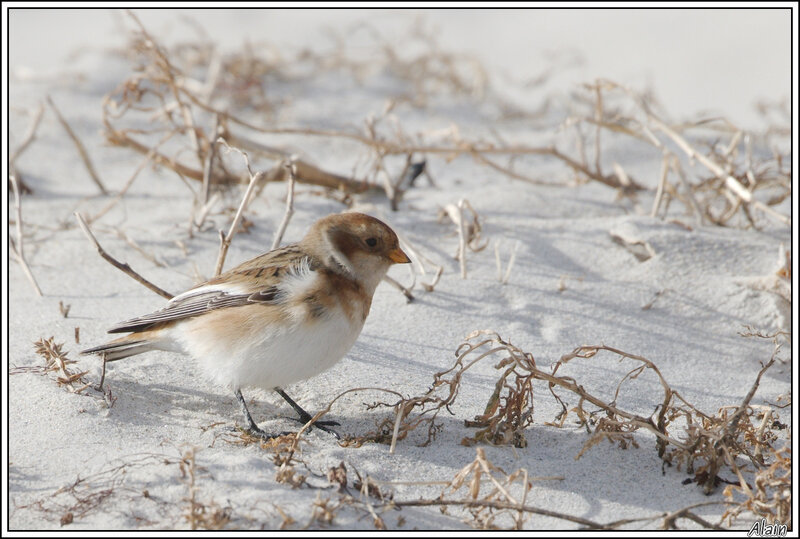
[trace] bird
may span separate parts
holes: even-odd
[[[211,381],[233,390],[244,417],[244,431],[256,437],[270,439],[280,436],[261,429],[252,418],[241,391],[242,387],[255,387],[275,391],[298,413],[300,423],[307,424],[313,417],[295,402],[283,389],[287,385],[310,378],[328,369],[344,357],[359,336],[369,312],[375,289],[393,264],[411,263],[400,246],[397,234],[384,222],[363,213],[346,212],[325,216],[314,223],[300,242],[280,247],[253,258],[174,297],[162,308],[151,313],[121,322],[108,329],[108,333],[129,333],[108,343],[80,352],[102,356],[107,363],[154,350],[182,353],[191,356]],[[314,426],[339,437],[329,426],[339,424],[334,421],[318,421]]]

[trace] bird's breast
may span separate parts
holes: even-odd
[[[289,308],[292,312],[292,317],[296,319],[304,319],[318,322],[327,318],[343,316],[360,331],[370,310],[372,295],[355,281],[331,271],[322,271],[315,274],[315,278],[299,293],[295,293],[290,301]]]

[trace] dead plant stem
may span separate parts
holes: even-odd
[[[143,277],[135,271],[126,263],[122,263],[116,260],[104,250],[97,240],[83,217],[79,212],[75,212],[75,215],[81,228],[97,250],[99,255],[115,267],[119,269],[152,291],[169,300],[173,298],[174,296],[155,285]]]
[[[22,227],[22,217],[21,202],[17,177],[12,174],[9,178],[14,194],[15,202],[17,242],[12,244],[16,259],[19,263],[27,277],[33,286],[38,296],[43,296],[42,292],[26,261],[24,254],[24,249]]]
[[[244,212],[249,202],[254,189],[263,174],[261,171],[253,174],[247,154],[236,148],[229,146],[225,140],[221,138],[217,140],[225,145],[229,150],[233,149],[242,154],[245,160],[250,177],[249,183],[227,235],[220,232],[220,250],[216,264],[214,276],[220,275],[222,270],[227,253],[229,247],[238,227]]]
[[[279,227],[275,235],[271,249],[273,250],[279,247],[288,224],[294,212],[293,202],[294,204],[295,176],[295,166],[293,162],[289,162],[284,165],[287,172],[287,192],[286,207],[284,215]]]
[[[47,100],[52,109],[55,113],[60,123],[67,133],[75,145],[86,168],[92,179],[96,184],[103,195],[107,195],[108,193],[97,173],[86,149],[84,145],[72,129],[64,117],[63,117],[50,96],[47,96]]]

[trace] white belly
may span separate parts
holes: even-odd
[[[352,323],[345,315],[322,318],[302,326],[295,324],[278,327],[265,328],[263,333],[226,341],[197,338],[197,332],[192,331],[193,339],[183,338],[188,327],[178,323],[174,330],[185,351],[194,357],[206,373],[217,383],[236,389],[243,387],[257,387],[267,389],[286,386],[292,383],[309,378],[331,367],[349,351],[360,333],[364,323]]]

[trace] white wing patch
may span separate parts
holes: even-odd
[[[218,284],[201,286],[184,292],[174,297],[168,301],[168,306],[185,300],[193,296],[196,296],[215,293],[215,292],[233,295],[244,294],[248,294],[253,292],[245,290],[241,285],[237,284],[220,283]]]
[[[305,318],[306,314],[306,307],[303,305],[302,298],[314,292],[318,285],[318,280],[319,274],[315,271],[311,270],[309,258],[303,257],[298,263],[291,266],[277,285],[279,295],[290,306],[287,312],[295,321],[299,321]]]

